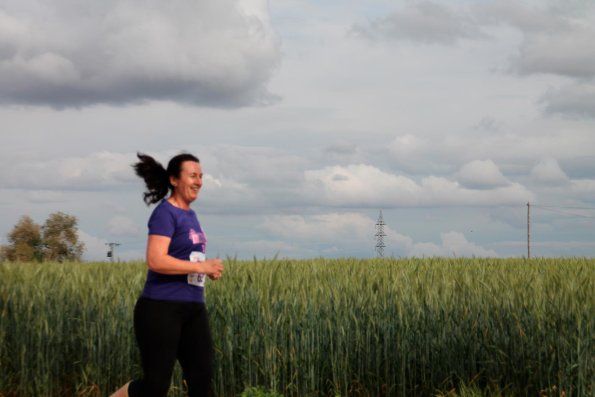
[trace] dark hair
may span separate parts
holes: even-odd
[[[170,176],[179,178],[183,161],[190,161],[199,163],[199,159],[193,155],[188,153],[183,153],[175,156],[170,160],[166,170],[160,163],[150,156],[140,153],[136,154],[140,161],[132,165],[136,174],[144,180],[147,190],[143,195],[143,199],[147,205],[153,204],[158,202],[165,197],[169,190],[173,191],[173,187],[170,182]]]

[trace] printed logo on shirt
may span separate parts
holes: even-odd
[[[192,241],[193,245],[200,244],[204,244],[207,242],[205,233],[203,232],[198,232],[194,229],[190,229],[189,234],[189,239]]]

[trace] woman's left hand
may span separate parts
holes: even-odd
[[[217,280],[221,278],[222,274],[223,273],[217,273],[215,274],[210,274],[208,275],[209,279],[216,281]]]

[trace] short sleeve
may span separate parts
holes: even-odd
[[[173,236],[175,229],[175,220],[173,214],[167,210],[167,206],[161,205],[157,206],[149,219],[148,226],[148,235],[159,235],[169,237],[171,238]]]

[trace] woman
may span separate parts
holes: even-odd
[[[143,378],[127,383],[111,397],[154,397],[167,395],[176,359],[180,362],[190,397],[209,395],[211,386],[213,351],[212,342],[204,299],[204,287],[205,275],[214,280],[220,279],[224,268],[221,259],[205,259],[206,237],[190,204],[196,199],[202,186],[202,170],[198,159],[190,154],[180,154],[170,160],[166,169],[151,157],[138,153],[139,162],[133,165],[137,175],[144,179],[147,190],[143,196],[147,205],[159,203],[153,211],[148,223],[149,233],[146,255],[148,270],[146,282],[142,293],[135,306],[134,313],[134,329],[142,360]],[[170,196],[164,199],[169,190]]]

